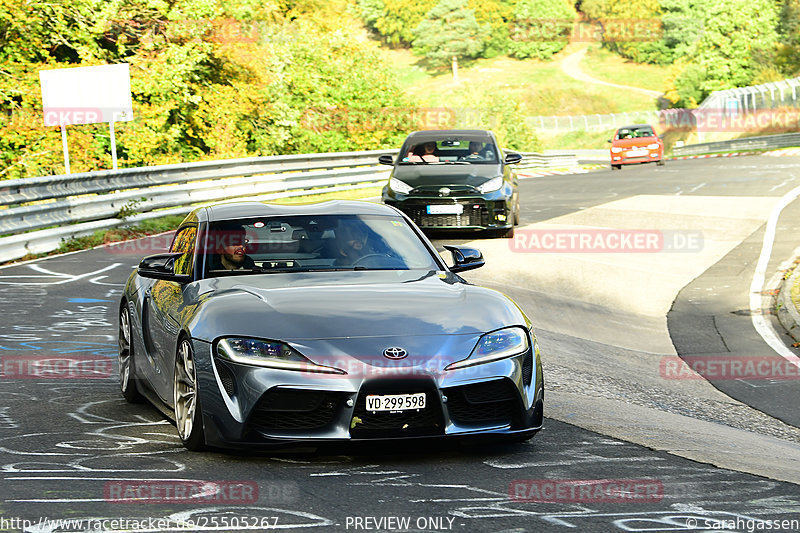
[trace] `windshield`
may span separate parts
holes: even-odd
[[[625,139],[647,137],[651,137],[655,135],[652,129],[648,125],[647,127],[631,128],[621,128],[618,132],[616,138],[617,140],[621,139]]]
[[[485,137],[456,136],[437,139],[429,138],[407,144],[403,149],[401,156],[400,164],[498,164],[498,153],[493,141]]]
[[[265,217],[224,221],[211,224],[204,241],[205,269],[206,277],[242,274],[287,272],[308,272],[354,270],[440,270],[427,248],[407,223],[400,217],[374,215],[324,215],[310,216]]]

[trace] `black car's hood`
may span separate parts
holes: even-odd
[[[489,179],[502,175],[502,171],[499,164],[434,164],[416,163],[414,164],[400,164],[395,167],[393,176],[414,188],[426,186],[451,186],[468,185],[474,187],[480,186]]]
[[[197,289],[205,294],[198,298],[201,303],[191,325],[192,336],[210,341],[223,335],[238,335],[294,341],[343,338],[448,335],[475,335],[513,324],[526,326],[527,318],[507,297],[496,291],[463,283],[451,273],[426,273],[418,271],[376,271],[354,272],[338,272],[251,275],[219,278],[200,281]]]

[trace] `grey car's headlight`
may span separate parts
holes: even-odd
[[[501,188],[503,184],[503,176],[498,176],[487,181],[478,187],[479,192],[484,193],[492,192],[497,190]]]
[[[414,188],[400,180],[396,178],[391,178],[389,182],[389,186],[393,191],[398,192],[402,194],[406,194],[410,193]]]
[[[528,337],[524,329],[517,327],[509,327],[483,335],[468,358],[448,365],[444,370],[453,370],[491,362],[512,357],[523,353],[529,349]]]
[[[248,338],[223,338],[217,344],[217,353],[219,357],[233,362],[277,369],[301,371],[318,373],[347,374],[343,371],[335,368],[315,364],[286,344],[280,342]]]

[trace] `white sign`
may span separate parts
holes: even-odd
[[[39,71],[41,86],[45,126],[62,126],[76,124],[109,123],[133,120],[129,64],[116,64]]]

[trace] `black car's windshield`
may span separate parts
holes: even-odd
[[[409,143],[402,150],[400,164],[497,164],[498,160],[497,148],[492,140],[485,137],[455,136],[457,137],[433,138],[427,138]]]
[[[428,249],[408,224],[400,217],[374,215],[323,215],[319,216],[283,216],[221,221],[211,224],[204,239],[205,277],[228,275],[262,273],[339,271],[344,270],[440,270]]]

